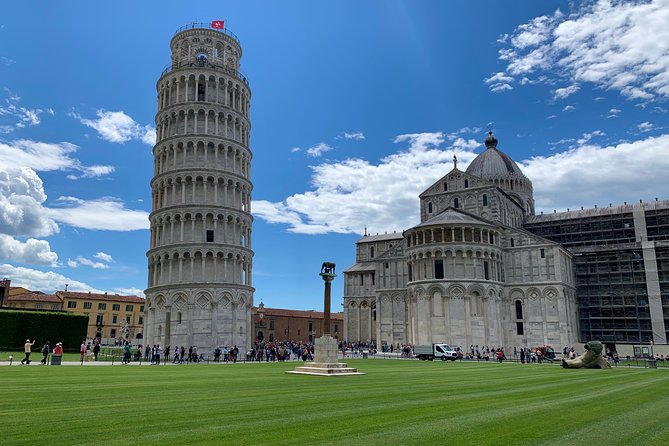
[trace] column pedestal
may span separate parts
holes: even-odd
[[[303,366],[299,367],[292,371],[288,371],[285,373],[322,376],[341,376],[364,375],[364,373],[358,372],[356,368],[351,368],[345,363],[341,363],[337,362],[338,345],[337,339],[333,338],[329,334],[316,339],[315,344],[314,361],[307,363]]]

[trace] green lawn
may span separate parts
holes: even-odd
[[[619,368],[608,370],[565,370],[555,365],[533,365],[385,360],[351,360],[347,363],[368,375],[332,378],[284,374],[298,363],[215,365],[153,366],[27,366],[0,367],[0,445],[66,444],[155,444],[314,445],[341,444],[362,445],[457,444],[461,445],[550,444],[560,445],[591,444],[669,444],[669,370]]]

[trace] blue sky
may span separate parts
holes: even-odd
[[[147,283],[148,220],[157,79],[170,60],[169,41],[176,29],[193,21],[225,20],[227,29],[238,35],[243,47],[242,67],[252,88],[251,133],[254,226],[253,231],[255,301],[270,307],[321,309],[323,286],[318,274],[322,260],[335,261],[340,272],[354,263],[355,243],[367,226],[369,233],[400,232],[418,223],[418,194],[451,169],[454,153],[462,170],[481,150],[488,126],[492,124],[502,150],[512,156],[533,182],[538,212],[669,198],[669,103],[669,1],[628,2],[496,1],[377,1],[197,2],[12,2],[4,6],[0,26],[0,274],[17,285],[48,292],[62,289],[141,294]],[[344,278],[342,273],[333,284],[333,310],[340,309]]]

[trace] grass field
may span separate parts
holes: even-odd
[[[555,365],[530,365],[483,363],[452,363],[391,360],[351,360],[347,362],[368,375],[332,378],[284,374],[298,363],[161,366],[24,366],[0,367],[0,445],[60,444],[65,445],[159,444],[310,445],[347,444],[356,445],[396,445],[423,444],[494,445],[528,444],[563,445],[589,444],[624,445],[669,444],[669,370],[622,368],[607,370],[565,370]]]

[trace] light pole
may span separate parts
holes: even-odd
[[[265,316],[265,309],[264,304],[261,300],[261,303],[259,304],[257,312],[259,319],[258,327],[257,328],[261,330],[262,336],[262,341],[264,341],[264,325],[263,320]],[[256,336],[257,338],[257,333]]]

